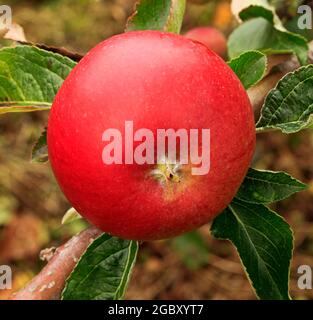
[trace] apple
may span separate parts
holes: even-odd
[[[222,59],[203,45],[178,35],[155,31],[134,31],[114,36],[96,46],[79,63],[64,82],[54,101],[48,123],[48,145],[49,157],[54,174],[65,195],[76,210],[89,221],[104,231],[124,239],[151,240],[168,238],[193,230],[210,221],[227,206],[235,195],[248,169],[255,147],[255,129],[253,111],[247,95],[238,78]],[[157,143],[165,130],[171,130],[176,133],[180,132],[190,145],[188,160],[192,159],[190,151],[209,156],[209,168],[201,173],[192,171],[202,164],[198,162],[180,162],[181,144],[170,146],[159,154],[160,149]],[[168,158],[168,153],[174,149],[177,153],[174,160]],[[150,148],[143,148],[147,141],[151,141]],[[151,157],[149,161],[140,161],[148,157],[148,152]]]
[[[202,4],[200,5],[208,3],[208,2],[212,0],[189,0],[189,2],[196,4]]]
[[[216,53],[222,57],[225,57],[227,52],[227,41],[223,33],[217,29],[212,27],[197,27],[188,31],[184,36],[192,40],[197,41],[203,44]]]

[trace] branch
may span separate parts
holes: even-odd
[[[10,297],[10,300],[55,300],[60,299],[61,293],[65,285],[66,280],[72,271],[80,257],[85,251],[91,242],[103,232],[95,227],[90,227],[79,234],[73,237],[66,243],[55,250],[44,250],[42,255],[48,262],[47,264],[38,275],[34,278],[22,289]]]

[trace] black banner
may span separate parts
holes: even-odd
[[[0,305],[1,319],[5,319],[5,315],[12,317],[20,315],[32,319],[38,316],[42,319],[49,318],[61,319],[68,317],[67,319],[88,319],[92,320],[119,319],[148,319],[152,318],[165,319],[209,319],[215,317],[219,318],[236,316],[253,318],[257,316],[267,318],[277,316],[281,317],[285,314],[289,316],[293,315],[297,317],[301,314],[309,313],[313,308],[313,303],[309,301],[141,301],[136,301],[0,301]]]

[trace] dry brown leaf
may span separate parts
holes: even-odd
[[[24,31],[24,29],[19,25],[15,23],[13,23],[4,31],[3,38],[9,40],[20,42],[25,42],[27,41],[26,38]]]

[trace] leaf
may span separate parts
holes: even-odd
[[[276,13],[275,7],[269,4],[268,0],[248,0],[244,1],[240,0],[233,0],[231,5],[232,11],[234,15],[239,17],[243,21],[250,20],[248,19],[254,18],[261,17],[267,20],[274,25],[278,29],[282,31],[286,30],[283,25],[279,17]]]
[[[4,48],[0,50],[0,114],[11,112],[25,112],[43,110],[49,109],[56,94],[61,85],[72,69],[77,64],[73,61],[56,53],[49,52],[30,46],[19,46],[12,48]]]
[[[288,32],[284,32],[276,29],[274,27],[270,22],[263,18],[254,18],[245,22],[233,31],[229,38],[228,45],[228,50],[230,58],[236,57],[246,51],[257,50],[267,54],[274,54],[295,53],[299,60],[302,65],[306,64],[308,59],[308,45],[306,39],[299,35]]]
[[[74,208],[70,208],[65,214],[62,218],[61,224],[63,225],[66,224],[70,223],[78,219],[81,219],[82,217]]]
[[[125,240],[114,237],[104,233],[91,244],[81,258],[67,281],[66,286],[63,292],[63,299],[68,300],[105,300],[120,299],[123,297],[133,266],[135,262],[138,249],[138,242]]]
[[[10,113],[29,112],[38,111],[49,110],[51,107],[51,103],[39,103],[35,101],[28,101],[23,103],[20,101],[15,101],[13,102],[0,102],[0,116],[1,114]],[[0,84],[0,95],[2,89]],[[0,77],[0,83],[1,81],[1,75]],[[3,99],[3,95],[1,98],[0,99]]]
[[[130,17],[127,22],[126,31],[143,30],[156,30],[176,33],[179,34],[181,27],[185,10],[186,0],[142,0],[137,2],[135,12]]]
[[[279,17],[276,15],[275,10],[273,7],[267,7],[267,8],[260,6],[250,6],[241,11],[239,15],[243,22],[244,21],[249,20],[249,19],[261,17],[267,20],[272,24],[276,27],[275,28],[281,31],[286,31]]]
[[[275,300],[290,299],[288,291],[289,283],[289,274],[293,245],[293,237],[292,232],[288,224],[279,216],[269,209],[262,205],[250,204],[235,199],[222,214],[216,217],[212,225],[211,230],[214,237],[221,239],[229,239],[236,247],[249,278],[259,298]]]
[[[240,12],[244,10],[246,8],[252,6],[259,6],[269,10],[270,6],[267,0],[244,0],[246,1],[238,0],[232,0],[231,3],[231,9],[232,13],[236,16],[239,16]]]
[[[261,6],[252,5],[244,9],[239,13],[239,17],[240,17],[243,22],[252,18],[261,17],[267,20],[273,24],[274,24],[274,16],[273,11]]]
[[[15,23],[13,23],[8,26],[7,27],[3,35],[3,38],[8,40],[17,41],[27,41],[25,36],[24,29],[19,25]]]
[[[257,170],[250,168],[246,176],[244,181],[240,187],[239,191],[237,193],[236,198],[246,202],[260,204],[266,204],[270,203],[284,199],[288,197],[294,193],[299,192],[304,190],[308,187],[299,181],[293,178],[289,175],[283,172],[278,172]]]
[[[236,74],[242,83],[246,90],[258,83],[262,79],[265,74],[267,66],[267,60],[266,56],[262,53],[258,51],[247,51],[238,57],[231,60],[228,64]]]
[[[303,129],[312,127],[313,123],[313,89],[313,64],[300,68],[294,72],[288,74],[278,82],[276,88],[272,89],[266,98],[262,109],[260,118],[256,125],[258,132],[273,129],[279,129],[285,133],[293,133]]]
[[[48,157],[47,138],[47,133],[46,128],[42,133],[40,137],[34,146],[32,150],[32,162],[37,163],[45,163],[48,161]]]

